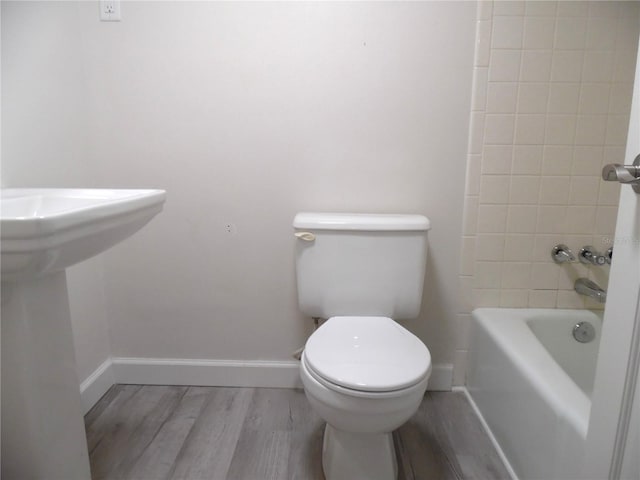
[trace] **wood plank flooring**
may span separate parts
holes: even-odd
[[[312,410],[302,390],[254,388],[114,385],[85,417],[86,428],[93,480],[111,479],[126,480],[323,480],[321,457],[323,422]],[[394,434],[399,467],[399,480],[487,480],[510,479],[508,474],[464,395],[459,392],[427,392],[418,412]]]

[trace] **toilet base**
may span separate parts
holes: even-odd
[[[391,433],[371,434],[345,432],[336,429],[330,425],[326,424],[323,441],[322,464],[326,480],[397,480],[397,462]]]

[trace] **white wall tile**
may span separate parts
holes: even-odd
[[[472,112],[470,116],[469,134],[468,149],[468,153],[475,154],[479,154],[482,152],[482,148],[485,126],[485,116],[484,112]]]
[[[484,307],[494,307],[499,305],[500,301],[500,289],[484,289],[474,288],[473,293],[473,297],[474,305],[479,308]]]
[[[525,13],[526,17],[535,16],[548,16],[555,17],[557,5],[557,1],[537,0],[529,0],[525,2]]]
[[[597,302],[597,301],[588,297],[583,297],[584,306],[583,308],[590,310],[598,310],[603,311],[605,307],[605,304]]]
[[[556,19],[556,27],[554,43],[554,48],[559,49],[576,50],[584,48],[585,43],[587,20],[585,17],[560,17]]]
[[[477,209],[476,266],[481,263],[482,281],[474,280],[473,301],[475,306],[495,306],[552,308],[558,306],[584,307],[584,299],[573,292],[573,283],[578,276],[594,275],[582,264],[557,265],[551,261],[550,252],[554,244],[565,243],[577,251],[582,246],[597,241],[603,251],[612,234],[620,188],[618,184],[602,182],[599,177],[603,163],[623,163],[639,27],[640,6],[632,2],[528,1],[524,3],[495,2],[493,15],[479,13],[479,20],[486,20],[493,30],[484,36],[491,44],[487,83],[478,87],[473,102],[474,111],[483,107],[481,99],[486,99],[487,116],[483,138],[480,190],[482,204]],[[606,284],[606,272],[597,271],[598,280]],[[472,183],[467,189],[475,193],[478,187]],[[509,193],[505,201],[506,181]],[[463,260],[469,272],[468,260]]]
[[[637,13],[633,14],[620,16],[618,23],[616,45],[620,48],[633,48],[634,42],[636,46],[638,42],[638,20]],[[626,5],[625,9],[631,7],[631,5]],[[632,4],[637,2],[627,2],[628,4]]]
[[[528,303],[528,295],[529,291],[525,289],[502,289],[501,292],[500,302],[500,306],[506,308],[523,308],[527,307]]]
[[[593,244],[593,234],[564,234],[563,239],[565,244],[570,245],[574,248],[574,253],[577,255],[583,246]],[[578,263],[575,265],[583,265]]]
[[[605,146],[603,150],[603,162],[602,167],[606,164],[613,163],[625,163],[625,147],[619,146]]]
[[[503,260],[506,262],[515,262],[519,261],[524,262],[529,262],[533,259],[534,236],[529,234],[508,234],[504,236],[504,249]]]
[[[609,110],[609,98],[610,86],[606,83],[583,83],[580,88],[580,99],[578,111],[582,114],[607,114]]]
[[[557,308],[579,309],[584,308],[584,302],[583,297],[574,291],[562,290],[558,291],[557,304]]]
[[[506,231],[509,233],[535,233],[538,205],[509,205],[508,207]]]
[[[518,49],[522,47],[523,27],[523,16],[497,16],[493,18],[492,25],[491,48]]]
[[[604,156],[604,151],[603,147],[599,145],[593,146],[576,145],[573,150],[573,160],[571,172],[572,175],[600,175]]]
[[[537,205],[538,203],[540,187],[540,176],[534,175],[515,175],[511,177],[511,182],[509,200],[510,205],[526,204],[531,205]]]
[[[629,127],[629,115],[614,115],[612,114],[607,116],[607,122],[605,142],[606,145],[617,145],[621,146],[626,145],[626,141]]]
[[[534,245],[532,253],[532,261],[544,263],[548,262],[551,257],[551,251],[554,246],[560,243],[565,243],[564,235],[552,234],[543,234],[537,233],[534,237]]]
[[[598,198],[597,194],[599,186],[602,181],[600,177],[592,176],[575,176],[571,178],[570,192],[568,201],[570,205],[596,205]]]
[[[504,234],[479,234],[475,237],[476,245],[475,253],[477,261],[502,261],[504,246]]]
[[[599,17],[590,17],[588,20],[585,45],[587,49],[594,50],[615,50],[616,38],[618,30],[618,19],[615,17]]]
[[[613,235],[615,232],[615,228],[617,217],[617,206],[598,206],[596,210],[595,225],[593,232],[597,234]]]
[[[611,85],[609,103],[609,113],[616,114],[622,114],[629,115],[633,89],[633,84],[629,83],[612,83]]]
[[[575,262],[569,264],[567,263],[559,265],[559,270],[558,289],[563,290],[572,290],[577,279],[581,277],[587,277],[588,273],[588,266]],[[579,244],[581,249],[587,243],[581,242],[575,244],[577,249]],[[580,250],[577,250],[575,254]]]
[[[494,262],[478,261],[475,266],[474,279],[474,288],[487,289],[499,289],[501,286],[501,278],[502,266],[501,262]]]
[[[582,73],[582,81],[587,82],[609,82],[613,80],[613,75],[615,62],[615,58],[611,51],[586,51],[584,54],[584,63]]]
[[[505,204],[508,202],[509,194],[510,176],[506,175],[482,175],[480,186],[480,194],[479,201],[481,205],[486,204]]]
[[[515,113],[516,109],[516,104],[518,91],[518,87],[517,83],[493,82],[489,82],[487,90],[487,98],[486,109],[487,113]]]
[[[594,0],[589,2],[589,13],[588,13],[590,17],[596,17],[599,21],[607,18],[617,18],[620,12],[621,3],[625,3],[627,2],[611,1],[596,1]]]
[[[636,49],[631,47],[627,49],[616,49],[613,79],[614,82],[621,82],[632,83],[634,79],[635,73]]]
[[[602,182],[599,187],[598,198],[598,205],[611,206],[616,206],[619,204],[620,190],[620,184],[617,182]]]
[[[573,155],[573,147],[566,145],[545,145],[543,148],[543,152],[542,175],[570,175],[571,171]]]
[[[470,338],[472,317],[470,314],[463,313],[457,315],[455,321],[456,335],[456,341],[455,345],[457,350],[464,350],[468,349],[469,345]]]
[[[485,120],[484,143],[487,144],[512,144],[513,140],[515,123],[515,115],[497,114],[487,114]]]
[[[538,214],[536,228],[536,233],[553,234],[561,234],[566,232],[566,225],[567,207],[558,205],[542,205],[538,207]]]
[[[553,43],[555,27],[555,18],[547,16],[530,16],[526,15],[524,22],[523,49],[550,49],[553,47]]]
[[[525,9],[525,1],[504,0],[494,1],[493,14],[495,19],[496,16],[511,15],[524,15]]]
[[[572,115],[548,115],[546,121],[545,140],[545,144],[552,145],[573,145],[576,126],[576,116]]]
[[[493,0],[479,0],[477,6],[477,20],[491,20],[493,11]]]
[[[575,137],[575,141],[576,145],[603,145],[605,142],[607,126],[607,116],[603,115],[579,115],[577,119]]]
[[[555,308],[557,299],[557,290],[530,290],[528,298],[529,301],[528,306],[531,308]]]
[[[541,170],[543,151],[543,147],[540,145],[516,145],[513,149],[513,154],[512,175],[539,175]]]
[[[594,232],[596,208],[595,206],[567,206],[566,223],[566,227],[565,232],[571,234],[590,234]]]
[[[544,144],[545,134],[546,116],[541,114],[520,114],[516,116],[515,139],[515,144],[522,145],[540,145]]]
[[[548,81],[551,72],[552,64],[552,55],[551,50],[526,50],[522,52],[522,64],[519,78],[521,82],[543,82]]]
[[[576,50],[554,50],[553,55],[551,69],[551,81],[558,82],[579,82],[582,75],[582,68],[584,55],[582,51]]]
[[[477,230],[478,233],[502,233],[506,231],[507,207],[506,205],[478,205]]]
[[[486,109],[488,78],[488,67],[475,67],[474,70],[472,97],[472,107],[473,111],[482,111]]]
[[[608,283],[610,271],[610,268],[607,264],[602,266],[591,266],[588,270],[588,278],[593,281],[597,284],[603,286],[606,290],[606,286]],[[601,248],[596,245],[595,248],[601,253],[605,253],[606,248]]]
[[[485,145],[482,157],[482,174],[509,174],[511,171],[511,167],[513,151],[513,147],[510,145]]]
[[[533,263],[531,267],[531,273],[530,288],[534,289],[557,289],[560,266],[552,262],[550,257],[548,263]]]
[[[545,113],[549,96],[549,85],[546,83],[521,83],[518,90],[517,111],[519,113]]]
[[[517,81],[519,77],[521,58],[521,50],[492,50],[490,56],[489,77],[489,81]]]
[[[551,83],[549,87],[548,113],[569,114],[576,114],[578,110],[580,91],[580,83]]]
[[[528,289],[530,284],[531,272],[531,263],[525,262],[506,262],[502,264],[502,273],[501,271],[502,280],[501,287],[504,289]]]
[[[557,8],[557,16],[587,16],[589,9],[589,2],[587,1],[562,0],[558,1]]]

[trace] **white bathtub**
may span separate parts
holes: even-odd
[[[473,329],[467,378],[468,391],[517,476],[522,480],[558,479],[581,478],[580,467],[588,424],[602,316],[585,310],[523,309],[481,308],[473,311]],[[591,343],[580,343],[572,337],[573,325],[586,320],[596,328],[596,338]]]

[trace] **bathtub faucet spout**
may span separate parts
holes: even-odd
[[[594,299],[600,303],[606,303],[607,292],[602,289],[594,282],[586,278],[578,278],[575,282],[574,287],[576,292],[582,295],[590,297]]]

